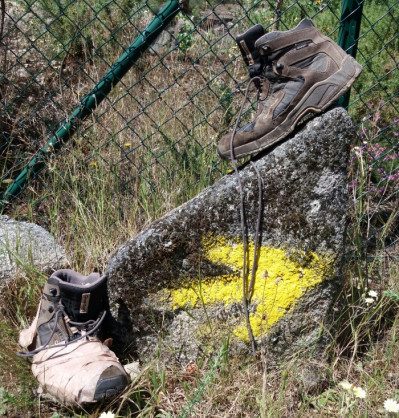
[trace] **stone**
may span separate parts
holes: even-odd
[[[298,350],[315,350],[326,345],[333,318],[333,306],[340,291],[342,282],[341,271],[348,212],[347,166],[353,131],[351,119],[343,108],[336,108],[314,118],[282,143],[240,167],[239,173],[243,187],[249,241],[247,255],[248,283],[252,266],[258,210],[259,174],[262,184],[261,228],[255,266],[255,283],[248,310],[252,329],[258,348],[266,351],[271,361]],[[240,195],[237,177],[233,171],[191,200],[165,215],[135,237],[129,240],[112,255],[107,268],[111,311],[115,320],[113,330],[115,339],[126,345],[144,362],[156,354],[183,362],[194,361],[210,348],[219,349],[223,341],[229,341],[230,352],[238,356],[247,355],[250,347],[243,304],[243,289],[242,268],[244,255],[240,213]]]
[[[201,28],[208,31],[212,28],[215,29],[220,28],[224,29],[229,26],[233,23],[236,16],[240,16],[242,9],[240,5],[231,3],[229,4],[220,4],[210,9],[203,11],[201,14],[202,19],[200,24]]]
[[[159,55],[165,54],[171,47],[172,41],[172,33],[167,30],[165,30],[161,32],[161,33],[151,45],[150,52],[151,53]],[[169,24],[169,29],[171,29],[170,26]]]
[[[51,273],[58,269],[67,267],[70,264],[66,257],[65,250],[57,244],[53,236],[43,228],[35,224],[26,222],[19,222],[3,214],[0,218],[0,284],[6,283],[18,274],[24,274],[25,268],[30,269],[34,267],[40,271],[46,273]]]
[[[140,377],[141,369],[140,371],[140,366],[139,362],[135,361],[137,362],[132,362],[123,366],[126,372],[133,381],[139,377]]]

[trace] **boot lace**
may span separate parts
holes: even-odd
[[[245,200],[243,187],[237,166],[234,151],[234,139],[245,104],[247,100],[250,86],[254,83],[258,89],[258,97],[261,78],[256,76],[249,80],[241,106],[232,132],[230,144],[230,158],[238,181],[240,193],[240,207],[241,229],[243,244],[243,266],[242,270],[243,290],[243,302],[247,329],[251,345],[252,355],[256,357],[256,344],[250,321],[250,305],[254,290],[255,276],[257,268],[258,250],[263,203],[263,197],[262,193],[263,187],[263,181],[256,165],[251,160],[251,165],[254,169],[256,173],[258,181],[258,211],[256,228],[253,240],[254,244],[254,253],[250,281],[248,285],[247,258],[248,245],[247,230],[247,225],[245,207]]]
[[[99,316],[96,320],[89,320],[85,322],[81,322],[71,321],[66,313],[63,305],[59,303],[58,309],[54,317],[54,326],[51,332],[50,336],[45,344],[38,348],[33,350],[26,353],[22,352],[18,352],[17,355],[21,357],[27,358],[32,357],[37,354],[49,348],[65,347],[77,341],[87,338],[92,335],[98,330],[102,323],[106,315],[106,311],[101,312]],[[58,323],[59,318],[63,315],[65,322],[69,326],[71,330],[73,334],[69,340],[49,346],[49,344],[53,337],[58,328],[59,330]],[[75,327],[73,329],[70,327]],[[81,334],[77,336],[77,334]]]

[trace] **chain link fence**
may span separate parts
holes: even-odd
[[[126,73],[86,120],[76,125],[74,135],[53,153],[50,148],[41,170],[28,178],[28,186],[18,191],[18,197],[6,207],[5,212],[53,227],[53,219],[67,217],[69,205],[88,207],[94,216],[106,215],[110,227],[116,219],[133,217],[138,226],[189,199],[227,172],[229,165],[217,158],[216,145],[218,137],[232,128],[245,88],[247,74],[234,38],[256,23],[261,23],[267,31],[292,29],[302,18],[309,17],[321,31],[337,42],[344,10],[346,19],[357,13],[361,19],[360,32],[346,48],[354,53],[353,47],[357,42],[357,59],[365,68],[352,89],[347,108],[356,125],[357,137],[350,163],[350,191],[353,197],[354,222],[352,228],[357,254],[362,255],[377,247],[393,257],[399,238],[398,196],[399,174],[399,70],[399,13],[398,0],[351,1],[349,13],[338,0],[212,1],[183,1],[182,10]],[[69,114],[92,90],[158,13],[161,1],[109,0],[14,0],[1,4],[0,49],[1,74],[0,85],[0,195],[8,201],[7,189],[64,123]],[[254,106],[249,106],[242,122],[249,119]]]

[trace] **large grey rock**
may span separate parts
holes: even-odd
[[[327,334],[321,332],[331,324],[332,307],[341,286],[341,270],[348,205],[346,170],[352,133],[351,119],[343,109],[336,108],[312,120],[299,132],[269,152],[260,156],[252,163],[241,168],[240,173],[245,195],[246,221],[250,238],[254,236],[258,207],[258,181],[255,165],[263,181],[263,203],[261,233],[261,247],[257,256],[255,288],[249,308],[252,328],[259,346],[267,347],[270,358],[280,358],[285,352],[325,343]],[[164,216],[134,238],[127,241],[111,258],[106,273],[109,278],[110,304],[116,323],[115,336],[134,349],[145,360],[158,350],[161,336],[164,355],[187,361],[194,360],[204,347],[220,346],[223,337],[230,336],[230,349],[240,353],[248,351],[248,338],[242,305],[242,265],[243,253],[240,212],[240,197],[237,179],[234,173],[226,176],[193,199]],[[250,270],[253,247],[251,243],[248,253]]]
[[[12,278],[19,272],[23,274],[27,268],[29,269],[33,266],[39,270],[48,273],[61,268],[68,266],[69,263],[66,257],[65,251],[62,247],[58,246],[53,236],[41,227],[35,224],[26,222],[19,222],[4,215],[0,217],[0,279],[4,279],[3,283]]]

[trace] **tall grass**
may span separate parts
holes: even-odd
[[[295,353],[277,366],[268,367],[264,357],[237,360],[229,351],[228,339],[220,342],[220,347],[203,346],[203,356],[190,365],[163,364],[160,358],[145,367],[133,380],[122,396],[109,405],[100,405],[89,411],[70,411],[41,398],[35,391],[35,383],[26,364],[14,356],[19,328],[27,325],[34,315],[45,278],[30,266],[20,266],[25,273],[2,289],[0,308],[0,359],[1,365],[0,414],[47,416],[99,416],[102,411],[112,411],[120,416],[260,416],[264,417],[323,416],[384,416],[383,400],[389,398],[399,400],[398,381],[399,356],[397,346],[399,289],[397,192],[398,188],[397,119],[397,71],[394,66],[397,59],[397,38],[394,33],[398,12],[379,1],[365,3],[365,29],[359,45],[359,61],[366,67],[355,88],[353,104],[349,109],[356,122],[358,135],[350,163],[351,223],[348,233],[348,261],[344,275],[345,279],[332,340],[325,353],[316,358]],[[189,199],[223,175],[228,167],[218,160],[215,150],[216,137],[231,126],[242,98],[242,86],[247,76],[232,37],[212,30],[198,34],[194,27],[207,3],[203,1],[185,18],[178,49],[143,56],[122,82],[58,157],[49,161],[48,168],[24,193],[9,212],[12,216],[35,221],[50,230],[65,248],[73,268],[81,272],[104,271],[111,254],[120,244],[166,212]],[[44,79],[27,87],[24,100],[16,99],[4,125],[8,142],[1,146],[2,191],[45,140],[50,123],[66,115],[101,77],[138,32],[134,25],[142,29],[152,15],[146,6],[136,15],[129,11],[137,2],[127,0],[119,1],[120,9],[99,0],[88,0],[91,7],[86,17],[80,12],[83,2],[50,2],[41,0],[35,5],[43,10],[33,17],[29,35],[34,46],[31,55],[37,61],[32,69],[39,73],[42,62],[55,62],[43,72]],[[280,29],[293,27],[305,11],[323,31],[336,39],[340,3],[335,1],[325,3],[299,1],[295,6],[283,1]],[[274,24],[275,10],[264,2],[242,1],[232,33],[240,32],[258,21],[266,26]],[[22,82],[10,76],[14,83],[0,85],[5,104],[9,103]],[[339,385],[344,380],[367,391],[364,399]],[[10,67],[16,72],[21,64],[20,56]],[[21,30],[18,34],[23,47],[28,40]],[[52,93],[43,98],[39,94],[43,86]],[[92,21],[93,26],[84,26],[83,17]],[[101,43],[116,31],[110,43]],[[154,8],[160,6],[156,1],[147,3]],[[129,13],[131,25],[123,25]],[[241,21],[244,8],[250,12]],[[60,15],[61,4],[67,10]],[[74,33],[83,25],[81,34]]]

